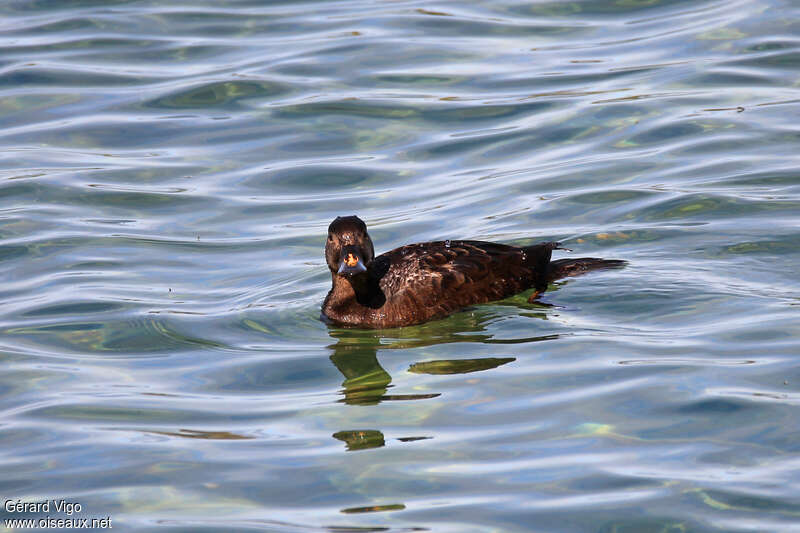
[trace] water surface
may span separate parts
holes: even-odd
[[[800,90],[800,11],[796,3],[775,1],[457,2],[344,2],[11,0],[0,7],[0,422],[0,497],[29,502],[65,498],[82,504],[81,517],[111,517],[115,529],[126,531],[387,531],[484,532],[799,531],[800,277]],[[524,244],[557,239],[580,255],[626,259],[630,267],[556,283],[537,306],[525,294],[416,327],[379,331],[334,329],[319,321],[319,306],[331,283],[322,254],[327,226],[335,216],[353,214],[367,220],[378,253],[409,242],[469,238]],[[44,513],[4,513],[3,518],[42,517]]]

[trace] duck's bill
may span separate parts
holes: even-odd
[[[342,251],[339,266],[337,273],[341,275],[355,275],[366,271],[367,269],[361,256],[356,246],[345,246]]]

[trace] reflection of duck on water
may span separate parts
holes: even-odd
[[[355,338],[348,336],[336,335],[340,337],[338,343],[332,346],[334,352],[330,359],[345,378],[343,385],[344,398],[340,401],[353,405],[370,405],[392,400],[412,400],[433,398],[439,396],[439,393],[425,394],[386,394],[391,385],[392,377],[381,367],[377,357],[377,351],[381,341],[377,338]]]
[[[552,250],[559,249],[559,243],[549,242],[527,247],[519,247],[480,241],[451,241],[429,242],[404,246],[375,257],[373,245],[365,224],[357,216],[336,218],[330,225],[325,251],[326,260],[332,275],[332,287],[322,306],[323,317],[338,325],[366,328],[392,328],[412,325],[443,317],[467,306],[502,299],[531,288],[535,289],[530,302],[547,289],[549,282],[597,269],[618,268],[625,265],[625,261],[590,258],[551,260]]]
[[[537,342],[557,339],[559,335],[553,334],[533,337],[498,339],[487,333],[486,328],[493,318],[493,313],[482,313],[465,313],[433,330],[427,332],[428,326],[421,326],[404,330],[395,330],[391,338],[378,332],[350,329],[333,329],[329,333],[337,342],[328,347],[333,351],[330,359],[344,377],[342,402],[354,405],[370,405],[393,400],[417,400],[437,397],[440,393],[418,394],[387,394],[393,378],[378,362],[378,351],[427,347],[441,344],[473,342],[499,345]],[[420,361],[410,364],[408,371],[417,374],[463,374],[491,369],[516,360],[509,357],[489,357],[487,358]]]
[[[344,377],[341,402],[351,405],[374,405],[384,401],[436,399],[441,393],[407,394],[387,394],[393,378],[378,362],[378,350],[421,348],[439,344],[471,342],[502,344],[543,341],[556,339],[559,335],[550,335],[520,339],[494,339],[486,333],[486,326],[491,320],[491,314],[467,314],[426,335],[420,335],[428,326],[395,331],[392,339],[378,332],[349,329],[331,329],[330,334],[338,342],[328,347],[334,351],[330,359]],[[489,370],[514,361],[514,357],[488,357],[471,359],[430,360],[411,363],[407,371],[413,374],[462,374]],[[340,430],[332,435],[335,439],[345,442],[348,450],[353,451],[385,446],[386,440],[382,431],[375,429],[360,428]],[[433,436],[412,436],[394,437],[397,441],[406,442],[429,439]]]

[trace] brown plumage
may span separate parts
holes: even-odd
[[[329,227],[325,253],[327,262],[332,274],[332,287],[322,306],[323,317],[338,325],[366,328],[389,328],[413,325],[446,316],[467,306],[502,299],[531,288],[536,289],[529,302],[546,290],[549,282],[597,269],[623,267],[626,261],[589,258],[551,261],[551,253],[560,243],[548,242],[526,247],[519,247],[482,241],[440,241],[406,245],[374,258],[374,249],[365,224],[357,216],[337,217]]]

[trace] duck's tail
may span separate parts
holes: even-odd
[[[570,250],[562,247],[560,242],[545,242],[536,245],[524,248],[529,263],[538,274],[534,284],[535,291],[534,298],[547,289],[548,283],[561,279],[580,275],[594,270],[622,268],[627,265],[627,261],[614,259],[584,258],[551,260],[551,254],[553,250]]]
[[[576,259],[561,259],[550,262],[548,266],[548,281],[550,282],[569,277],[577,276],[593,270],[610,269],[622,268],[627,265],[627,261],[614,259],[586,258],[578,258]]]

